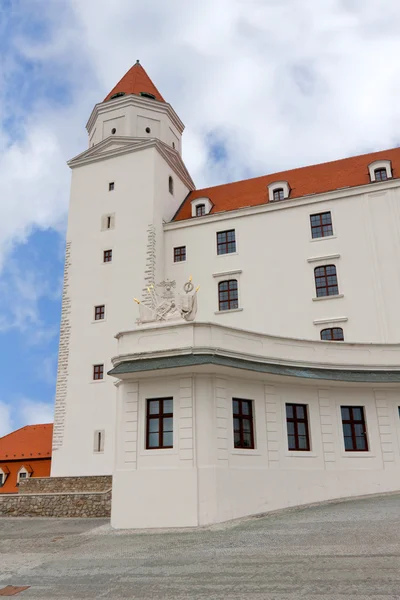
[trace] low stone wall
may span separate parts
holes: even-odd
[[[75,477],[67,477],[29,478],[20,481],[18,493],[23,495],[28,494],[71,493],[94,492],[104,492],[111,489],[112,485],[112,476],[77,476]]]
[[[111,511],[111,489],[105,492],[42,494],[6,494],[0,495],[0,516],[51,517],[87,518],[104,517],[110,517]]]

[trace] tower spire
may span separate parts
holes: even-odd
[[[141,65],[139,59],[128,71],[110,92],[103,101],[108,101],[118,94],[118,96],[134,94],[135,95],[151,98],[162,102],[166,102]]]

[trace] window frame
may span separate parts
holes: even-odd
[[[254,420],[254,400],[232,397],[232,416],[233,438],[233,446],[234,450],[255,450]],[[244,433],[250,433],[250,446],[244,445]],[[243,425],[244,420],[245,421],[250,423],[249,432],[245,432]],[[248,414],[244,413],[242,407],[243,403],[247,403],[249,410]],[[235,438],[235,433],[239,432],[240,438],[239,445],[236,445]],[[235,413],[234,406],[235,401],[239,403],[239,412]],[[239,428],[235,430],[235,419],[239,420]]]
[[[285,190],[282,188],[276,188],[272,190],[272,192],[273,202],[277,202],[281,201],[285,199]]]
[[[314,280],[316,296],[318,298],[322,298],[335,297],[339,295],[339,288],[338,283],[337,270],[336,265],[332,264],[325,265],[319,265],[314,268]],[[335,284],[328,284],[328,278],[335,276],[336,282]],[[325,285],[319,285],[316,278],[320,279],[323,277],[325,281]],[[317,275],[317,269],[324,269],[324,275]],[[335,274],[327,273],[327,269],[334,268],[335,272],[333,273]],[[329,288],[336,288],[336,293],[329,293]],[[319,294],[319,290],[325,290],[328,292],[325,294]]]
[[[94,310],[94,321],[100,321],[105,320],[105,304],[101,305],[95,305]],[[97,319],[99,313],[100,317],[98,318]],[[99,310],[97,309],[103,309],[101,310],[97,311]]]
[[[224,279],[218,282],[218,312],[227,312],[233,310],[239,310],[239,290],[238,281],[235,277],[230,279]],[[224,284],[228,284],[228,290],[221,290],[221,286]],[[228,293],[228,296],[226,300],[221,299],[221,294]],[[228,308],[221,308],[221,304],[228,303]],[[231,288],[231,284],[236,283],[236,290]],[[231,299],[231,291],[232,293],[236,292],[236,298],[232,297]],[[230,304],[236,302],[236,306],[230,306]]]
[[[106,249],[108,250],[103,250],[103,263],[108,263],[112,262],[112,258],[113,250],[111,249]]]
[[[145,450],[170,450],[174,448],[174,400],[172,396],[166,397],[146,398],[146,412],[145,435]],[[159,446],[149,446],[149,437],[150,433],[158,433],[156,432],[150,432],[150,421],[157,419],[159,423],[158,438]],[[163,445],[163,434],[170,432],[164,430],[164,419],[168,418],[172,418],[172,445]],[[159,401],[159,413],[150,414],[150,402]],[[164,404],[162,404],[162,410],[160,413],[161,403],[167,401],[172,401],[172,412],[166,413],[164,411]]]
[[[334,236],[332,217],[332,213],[330,210],[319,213],[310,214],[311,239],[316,240],[330,237]],[[322,218],[326,215],[330,215],[330,222],[324,224]],[[313,225],[312,219],[319,216],[319,224]],[[317,229],[321,229],[322,235],[318,236],[319,235],[314,235],[315,230],[319,230]],[[323,228],[327,228],[330,227],[331,233],[325,233]]]
[[[343,328],[339,327],[331,327],[329,328],[325,328],[320,331],[320,337],[321,341],[344,341],[344,333]],[[323,333],[329,331],[331,332],[332,336],[331,338],[324,338],[322,337]],[[333,337],[334,333],[332,332],[336,331],[334,330],[341,331],[342,337]]]
[[[389,178],[389,176],[388,171],[386,167],[376,167],[378,168],[374,169],[374,181],[379,182],[387,181]],[[381,175],[384,171],[386,177],[382,178]],[[379,178],[377,175],[379,172]]]
[[[206,208],[205,204],[201,203],[202,204],[197,204],[195,207],[195,216],[197,217],[201,217],[206,215]]]
[[[216,244],[217,256],[224,256],[228,254],[235,254],[237,251],[236,228],[225,230],[216,232]],[[234,236],[233,241],[228,239],[228,234],[230,234],[233,232]],[[224,241],[219,241],[219,236],[225,235]],[[230,244],[234,244],[234,250],[229,250]],[[220,252],[219,250],[224,248],[225,250],[224,252]]]
[[[104,381],[104,363],[96,363],[98,364],[93,364],[92,369],[92,380],[95,381]]]
[[[186,245],[183,246],[173,247],[173,262],[176,263],[186,262]],[[176,252],[179,251],[181,252]],[[183,258],[181,257],[184,256]]]
[[[342,431],[344,447],[345,452],[370,452],[369,447],[368,432],[366,423],[365,406],[345,405],[340,405],[340,413],[342,425]],[[359,425],[361,424],[363,428],[363,436],[365,440],[365,448],[359,448],[353,446],[357,446],[357,438],[362,436],[357,436],[355,432],[355,425]],[[361,410],[362,415],[362,419],[357,419],[353,418],[353,409]],[[351,436],[345,436],[344,425],[350,425],[351,429]],[[351,437],[353,448],[346,448],[346,438],[348,438]],[[349,410],[350,419],[343,419],[343,409]]]
[[[311,450],[310,436],[309,417],[308,405],[299,403],[285,403],[285,412],[286,426],[288,449],[289,452],[310,452]],[[298,424],[305,424],[305,436],[298,434]],[[300,437],[306,437],[306,448],[301,448],[299,442]],[[297,408],[303,408],[305,416],[303,418],[297,416]],[[287,407],[292,407],[294,417],[288,417],[287,412]],[[294,434],[289,433],[288,423],[294,423]],[[294,437],[295,444],[294,448],[290,447],[289,437]]]

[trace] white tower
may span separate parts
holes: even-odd
[[[181,137],[184,127],[173,108],[163,99],[138,60],[105,99],[95,106],[88,122],[89,149],[68,162],[72,170],[71,190],[67,237],[53,444],[52,476],[107,475],[113,473],[116,390],[112,380],[106,376],[117,349],[115,335],[119,332],[132,328],[136,314],[132,297],[143,295],[150,283],[164,279],[163,221],[169,221],[194,185],[181,157]]]

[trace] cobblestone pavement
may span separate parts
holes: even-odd
[[[209,529],[150,533],[122,531],[113,531],[105,520],[0,518],[0,589],[8,585],[28,585],[32,587],[16,596],[22,600],[128,599],[149,600],[201,600],[400,600],[400,494],[296,510]]]

